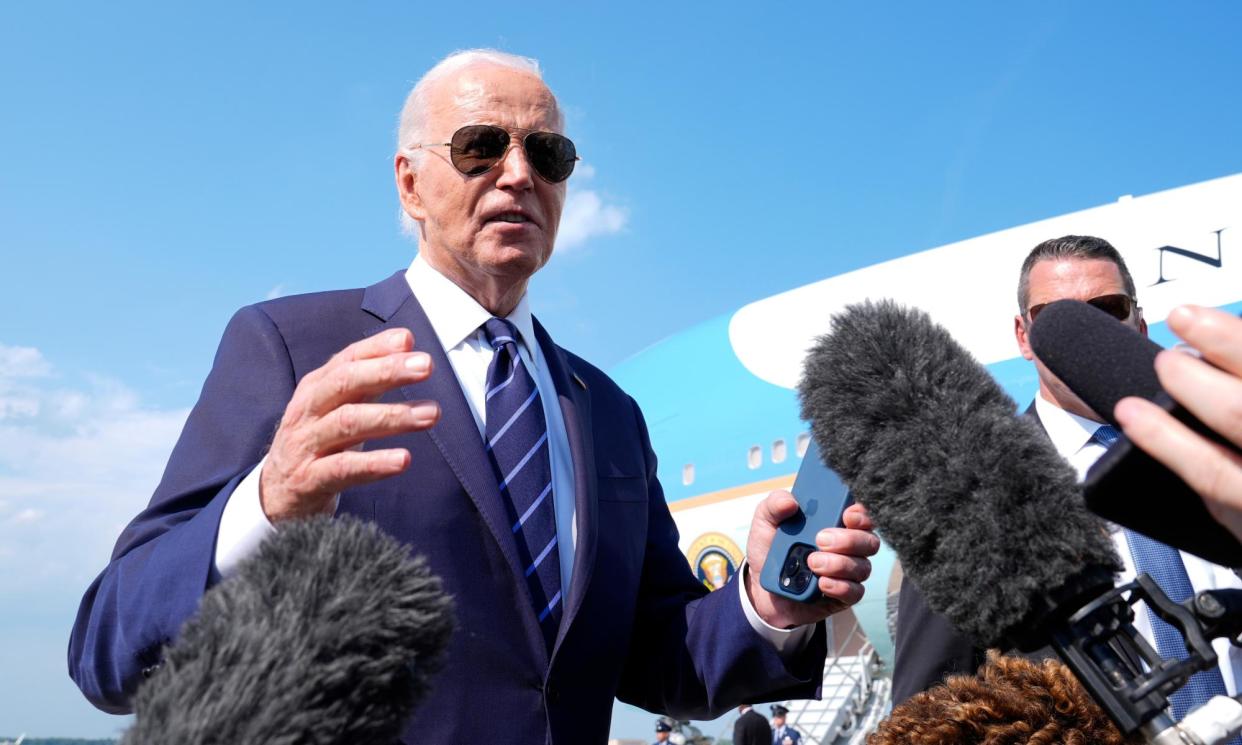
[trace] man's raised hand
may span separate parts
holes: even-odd
[[[272,522],[334,510],[334,497],[346,488],[396,475],[409,466],[410,452],[401,448],[360,451],[365,441],[431,428],[439,418],[439,407],[433,400],[380,405],[374,401],[391,389],[425,380],[431,374],[432,363],[428,354],[413,351],[413,336],[409,330],[399,329],[376,335],[346,347],[321,367],[305,375],[296,388],[276,432],[260,478],[260,498],[264,512]]]

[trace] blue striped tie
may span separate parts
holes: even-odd
[[[1173,601],[1180,603],[1193,595],[1193,589],[1178,550],[1127,528],[1125,532],[1130,553],[1137,573],[1148,573]],[[1171,694],[1170,699],[1173,716],[1178,722],[1190,711],[1205,703],[1214,695],[1228,695],[1218,666],[1192,675],[1186,685]],[[1157,652],[1166,659],[1184,659],[1189,655],[1183,637],[1176,629],[1159,618],[1148,607],[1145,611],[1150,622]],[[1092,438],[1096,442],[1110,448],[1120,435],[1112,426],[1104,425],[1097,429]],[[1242,738],[1235,737],[1229,741],[1230,745],[1240,745]]]
[[[518,354],[516,327],[507,320],[491,318],[482,327],[495,353],[487,376],[485,439],[486,446],[510,519],[519,558],[524,569],[531,599],[549,651],[555,641],[562,613],[562,592],[547,429],[541,399],[532,375]]]

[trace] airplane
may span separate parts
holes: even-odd
[[[1151,338],[1166,348],[1178,342],[1164,322],[1170,310],[1184,302],[1242,312],[1242,173],[1142,196],[1125,195],[1108,204],[948,244],[817,281],[749,304],[660,341],[614,367],[610,374],[642,406],[659,461],[658,474],[681,537],[680,547],[706,586],[719,589],[740,565],[754,506],[773,489],[789,489],[810,441],[809,427],[800,419],[796,390],[804,356],[816,337],[828,331],[831,315],[856,302],[889,298],[925,311],[983,364],[1023,410],[1039,391],[1034,366],[1019,355],[1013,332],[1018,274],[1025,255],[1043,240],[1071,234],[1100,236],[1120,251],[1132,274]],[[808,734],[807,743],[859,742],[887,710],[900,565],[886,546],[874,559],[864,598],[850,611],[833,616],[823,702],[788,702],[790,722]]]

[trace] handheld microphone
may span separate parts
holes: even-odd
[[[1128,396],[1139,396],[1155,403],[1197,433],[1242,454],[1238,447],[1205,425],[1163,391],[1153,365],[1161,347],[1103,311],[1075,300],[1060,300],[1047,305],[1030,328],[1031,347],[1040,361],[1098,415],[1117,427],[1114,411],[1117,402]],[[1242,545],[1229,531],[1214,520],[1199,496],[1177,475],[1123,437],[1089,469],[1083,491],[1088,506],[1095,514],[1223,566],[1242,567]]]
[[[1215,663],[1215,656],[1190,611],[1171,602],[1146,575],[1120,588],[1112,587],[1120,565],[1104,523],[1084,508],[1074,473],[1033,421],[1014,416],[1015,406],[983,367],[924,313],[885,301],[851,306],[833,318],[831,331],[809,352],[799,390],[803,412],[827,461],[863,504],[932,608],[981,644],[1031,650],[1050,644],[1124,733],[1158,734],[1174,727],[1166,712],[1168,694],[1194,673]],[[1163,661],[1133,628],[1131,602],[1146,600],[1160,616],[1182,629],[1195,652],[1189,661]]]
[[[134,698],[135,721],[121,741],[126,745],[172,742],[198,744],[222,742],[285,743],[394,743],[410,714],[428,688],[452,629],[452,604],[421,558],[411,560],[408,549],[373,525],[349,517],[319,518],[283,524],[235,574],[207,592],[155,674],[140,686]]]

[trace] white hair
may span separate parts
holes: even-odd
[[[415,170],[421,165],[424,151],[413,146],[425,142],[427,137],[427,97],[432,85],[451,74],[473,66],[498,66],[530,74],[543,81],[542,72],[537,60],[488,48],[458,50],[448,55],[429,70],[418,80],[407,96],[399,117],[397,136],[397,154],[405,156]],[[402,209],[399,213],[402,231],[417,240],[419,233],[419,224]],[[563,116],[557,107],[557,129],[563,129]]]

